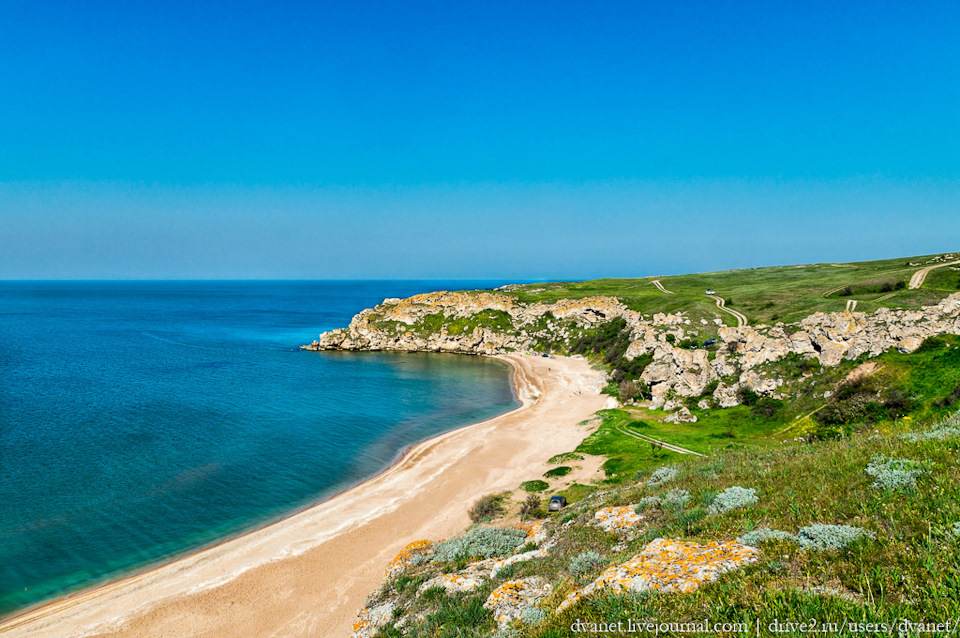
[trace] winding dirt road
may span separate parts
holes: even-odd
[[[664,288],[660,280],[653,280],[651,283],[655,286],[662,292],[666,294],[675,294],[675,293]]]
[[[960,264],[960,260],[936,264],[922,268],[914,273],[911,278],[908,285],[908,289],[917,289],[921,287],[930,271],[941,267]]]
[[[677,446],[643,435],[633,432],[623,427],[616,428],[622,433],[633,438],[643,441],[659,445],[664,449],[676,452],[682,454],[686,454],[698,456],[703,456],[702,454]]]
[[[741,327],[747,325],[748,321],[746,316],[739,312],[726,307],[726,303],[724,299],[717,295],[707,295],[716,301],[716,306],[720,309],[730,314],[736,318],[737,322],[737,327]]]

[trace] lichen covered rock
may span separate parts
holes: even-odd
[[[609,532],[619,532],[629,530],[642,520],[644,517],[636,512],[636,504],[602,508],[595,513],[595,519],[597,526]]]
[[[395,608],[395,603],[390,600],[381,604],[370,607],[364,606],[359,612],[352,629],[351,638],[372,638],[377,632],[379,628],[392,618],[393,612]]]
[[[420,540],[411,543],[404,547],[392,561],[387,566],[384,577],[387,580],[391,579],[400,573],[406,568],[411,565],[414,556],[426,554],[429,549],[434,543],[429,540]]]
[[[622,564],[610,567],[589,585],[568,595],[556,611],[561,612],[575,604],[583,598],[600,590],[608,590],[614,592],[656,590],[688,593],[728,572],[756,561],[761,553],[758,549],[734,542],[712,542],[704,544],[675,540],[657,539],[646,546],[640,554]]]
[[[535,576],[521,579],[507,581],[493,591],[487,599],[483,607],[492,611],[495,619],[500,629],[504,629],[513,621],[521,618],[525,609],[535,606],[552,591],[552,586],[539,577]]]

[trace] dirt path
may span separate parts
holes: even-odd
[[[822,298],[827,298],[831,295],[844,289],[848,285],[845,284],[829,290],[822,293]]]
[[[651,283],[655,286],[662,292],[666,294],[676,294],[673,292],[665,289],[662,284],[660,280],[653,280]]]
[[[623,427],[616,428],[622,433],[633,438],[643,441],[660,445],[662,448],[682,454],[686,454],[698,456],[703,456],[702,454],[652,438],[647,436],[632,432]]]
[[[960,260],[948,262],[933,265],[922,268],[914,273],[911,278],[908,285],[908,289],[917,289],[921,287],[930,271],[941,267],[960,264]]]
[[[746,316],[739,312],[726,307],[725,305],[725,301],[722,297],[715,295],[707,295],[716,301],[716,306],[720,309],[730,314],[736,318],[737,322],[737,327],[741,327],[747,325],[748,321]]]

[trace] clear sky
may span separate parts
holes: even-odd
[[[457,278],[554,279],[661,274],[775,264],[865,259],[960,250],[960,3],[952,2],[432,2],[45,2],[6,0],[0,18],[0,278]]]

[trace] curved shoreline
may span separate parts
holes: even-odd
[[[321,502],[265,526],[131,576],[43,604],[2,622],[0,632],[3,636],[122,636],[347,635],[353,617],[368,592],[377,586],[384,567],[400,547],[415,538],[447,536],[467,526],[466,506],[483,493],[512,488],[531,475],[531,464],[545,465],[548,451],[568,451],[586,434],[575,425],[601,407],[602,401],[588,378],[598,376],[585,362],[510,355],[497,357],[513,367],[511,378],[521,406],[492,418],[446,432],[411,446],[397,461],[376,475]],[[567,420],[559,433],[556,420]]]
[[[115,577],[106,579],[99,583],[86,586],[73,592],[57,596],[21,609],[9,615],[0,618],[0,633],[6,631],[9,625],[15,625],[16,620],[97,591],[134,580],[168,566],[278,524],[337,498],[378,478],[399,465],[417,448],[449,433],[472,427],[523,409],[526,404],[516,377],[521,370],[514,361],[499,355],[494,355],[486,358],[501,360],[510,367],[510,383],[515,398],[520,401],[520,405],[495,416],[475,422],[466,424],[405,445],[399,449],[389,463],[374,473],[313,501],[254,525],[230,534],[214,542],[182,552],[141,567],[133,569]]]

